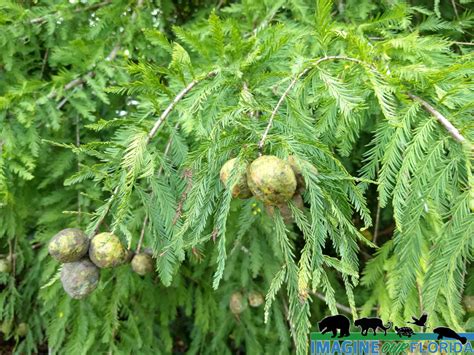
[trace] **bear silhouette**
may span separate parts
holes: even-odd
[[[438,327],[433,330],[433,333],[438,334],[437,340],[439,340],[443,339],[443,337],[455,339],[459,340],[463,345],[467,342],[467,338],[459,335],[453,330],[447,327]]]
[[[318,323],[320,332],[324,334],[328,332],[332,332],[332,338],[336,337],[338,329],[340,332],[339,338],[351,335],[349,331],[350,325],[350,320],[346,316],[340,315],[333,316],[329,316],[325,318]]]
[[[387,326],[384,326],[382,320],[379,318],[360,318],[362,319],[357,319],[354,323],[354,325],[360,327],[361,329],[361,335],[366,336],[370,328],[371,329],[373,330],[374,335],[376,335],[376,329],[379,328],[383,330],[384,331],[384,335],[386,335],[386,331],[391,328],[392,324],[390,321]]]

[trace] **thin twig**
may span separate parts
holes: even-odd
[[[79,115],[76,115],[76,123],[75,121],[76,129],[76,147],[80,147],[81,142],[80,141],[80,120]],[[80,224],[81,218],[81,210],[80,195],[80,191],[78,191],[77,196],[78,214],[77,216],[78,224]],[[80,169],[80,155],[77,155],[77,170],[79,173]]]
[[[247,38],[253,35],[255,35],[262,30],[273,20],[277,13],[279,9],[280,8],[277,8],[265,19],[257,26],[250,32],[244,34],[244,38]]]
[[[15,277],[16,274],[16,270],[17,258],[16,251],[17,249],[18,239],[16,235],[14,238],[13,250],[12,261],[12,272]]]
[[[461,42],[456,41],[452,42],[452,43],[460,45],[463,45],[474,46],[474,42]]]
[[[377,239],[379,235],[378,233],[380,222],[380,218],[381,210],[380,203],[377,199],[377,204],[376,219],[374,229],[373,239],[372,241],[376,246]]]
[[[87,78],[94,78],[96,74],[94,71],[89,71],[88,73],[82,76],[71,81],[64,86],[64,91],[67,91],[77,87],[82,86],[85,82],[86,84]],[[120,44],[118,42],[104,60],[109,61],[113,61],[116,57],[120,48]],[[57,105],[56,109],[60,109],[67,103],[69,99],[68,97],[64,97]],[[51,99],[58,95],[57,91],[53,91],[48,95],[48,99]]]
[[[136,5],[136,9],[138,9],[142,7],[144,0],[138,0]],[[134,22],[138,13],[137,11],[134,11],[131,18],[131,21]]]
[[[12,264],[14,263],[13,259],[17,257],[16,256],[13,249],[11,240],[9,240],[8,243],[9,248],[8,261],[12,263]],[[15,275],[15,269],[13,268],[12,267],[13,271],[13,275]]]
[[[351,308],[345,305],[336,302],[336,308],[347,313],[352,314]],[[327,303],[327,301],[326,297],[322,294],[318,292],[311,292],[311,294],[312,294],[321,300]]]
[[[192,172],[190,169],[186,169],[183,173],[183,177],[187,180],[187,184],[182,194],[176,210],[175,216],[174,216],[172,224],[175,225],[181,216],[183,207],[185,202],[187,198],[187,196],[192,186]]]
[[[455,1],[456,0],[451,0],[452,7],[453,7],[456,18],[459,19],[459,15]]]
[[[67,97],[64,97],[58,104],[56,107],[57,110],[59,110],[67,103],[68,99]]]
[[[188,84],[185,88],[180,91],[172,101],[166,108],[155,123],[148,135],[148,142],[154,137],[161,126],[167,117],[179,101],[184,98],[185,95],[197,84],[203,80],[212,77],[218,73],[215,71],[210,71],[206,76],[201,79],[195,79]]]
[[[42,78],[46,67],[47,61],[49,54],[49,48],[46,48],[44,57],[43,58],[42,66],[40,75]]]
[[[297,76],[291,81],[289,86],[288,86],[283,94],[280,98],[273,110],[270,116],[268,123],[260,141],[258,145],[259,155],[262,155],[263,147],[268,134],[273,123],[274,118],[284,100],[289,93],[300,77],[304,75],[307,71],[307,69],[306,69]]]
[[[105,213],[102,216],[97,223],[97,225],[92,234],[93,235],[95,235],[98,231],[102,223],[104,222],[105,218],[110,210],[113,200],[117,194],[119,189],[119,185],[117,185],[112,194],[112,195],[109,200],[108,203]]]
[[[289,314],[289,309],[285,299],[282,296],[282,302],[284,307],[285,315],[291,330],[290,334],[291,333],[293,341],[295,348],[297,347],[297,342],[295,328],[291,321]]]
[[[8,257],[11,261],[19,255],[17,254],[22,254],[20,253],[13,253],[13,249],[11,252],[11,257],[10,254],[10,250],[8,254],[0,254],[0,258]],[[44,244],[40,242],[38,242],[31,245],[31,249],[34,250],[41,248],[45,245]]]
[[[140,237],[138,243],[136,252],[137,254],[140,252],[142,245],[145,232],[146,227],[148,220],[148,215],[146,215],[144,221],[143,220],[143,225],[141,230]]]
[[[351,308],[349,306],[336,302],[336,308],[347,313],[352,314]],[[326,297],[322,294],[318,292],[314,292],[310,291],[310,293],[318,298],[323,301],[327,303],[327,301]],[[377,307],[374,307],[371,309],[375,311],[379,309]],[[360,311],[363,309],[360,307],[355,309],[358,311]]]
[[[422,295],[422,291],[420,286],[417,280],[416,285],[418,296],[419,304],[421,313],[425,312],[424,311],[423,300]]]
[[[173,135],[171,135],[166,145],[163,155],[164,159],[167,156],[171,148]],[[162,164],[159,169],[157,173],[157,177],[159,177],[161,174],[164,168],[163,167],[164,165]],[[179,127],[179,123],[178,123],[174,126],[174,130],[177,130]]]
[[[462,136],[458,129],[443,115],[433,107],[429,103],[417,96],[411,93],[406,93],[411,99],[420,103],[424,108],[428,112],[436,118],[446,129],[453,137],[456,140],[462,143],[466,142],[466,137]]]

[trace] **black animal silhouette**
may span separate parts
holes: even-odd
[[[408,323],[416,325],[421,327],[425,327],[426,325],[425,326],[427,319],[427,314],[423,314],[417,319],[416,317],[412,316],[412,318],[414,322],[408,322]]]
[[[414,336],[414,331],[409,327],[400,327],[395,326],[395,328],[394,328],[396,332],[399,336],[400,338],[403,336],[409,337],[410,338],[413,334]]]
[[[447,327],[438,327],[433,330],[433,333],[438,334],[437,340],[438,339],[439,340],[443,339],[443,337],[455,339],[459,340],[463,345],[467,342],[467,338],[459,335],[453,330]]]
[[[336,337],[338,328],[340,331],[339,339],[340,338],[351,335],[349,331],[350,325],[350,320],[346,316],[340,315],[333,316],[329,316],[325,318],[318,323],[320,332],[324,334],[328,332],[332,332],[332,338]]]
[[[355,326],[359,326],[361,329],[361,334],[364,336],[368,335],[367,334],[369,329],[373,329],[374,336],[375,334],[376,336],[376,329],[379,328],[384,330],[384,335],[386,335],[386,331],[391,328],[392,324],[390,321],[387,326],[384,326],[382,320],[378,318],[360,318],[362,319],[358,319],[354,322]]]

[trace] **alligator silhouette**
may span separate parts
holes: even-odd
[[[346,336],[350,336],[349,327],[350,329],[350,320],[346,316],[340,315],[336,315],[334,316],[329,316],[325,318],[318,323],[321,333],[324,334],[328,332],[332,332],[332,338],[336,337],[338,329],[340,331],[339,339]]]
[[[376,329],[379,328],[383,330],[384,331],[384,335],[386,335],[386,331],[391,328],[392,324],[390,321],[387,326],[384,326],[382,320],[379,318],[360,318],[362,319],[357,319],[354,323],[354,325],[360,327],[361,329],[361,335],[366,336],[370,328],[371,329],[373,330],[374,335],[376,335]]]
[[[463,345],[467,342],[467,338],[459,335],[453,330],[447,327],[438,327],[433,330],[433,333],[438,334],[438,338],[436,339],[440,340],[444,338],[443,337],[456,339],[460,341]]]

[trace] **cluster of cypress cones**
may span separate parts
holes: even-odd
[[[95,290],[98,284],[100,276],[99,268],[110,268],[119,266],[131,261],[132,269],[142,276],[153,271],[154,267],[151,253],[148,251],[135,254],[125,248],[118,237],[111,233],[100,233],[89,239],[85,233],[81,230],[76,228],[68,228],[59,232],[50,240],[48,248],[50,255],[55,259],[63,264],[61,275],[61,282],[66,293],[73,298],[77,299],[81,299],[85,297]]]
[[[232,293],[229,302],[229,308],[231,312],[236,316],[244,312],[248,305],[255,308],[261,306],[264,302],[264,296],[260,293],[255,291],[251,291],[247,296],[247,301],[244,296],[241,292],[236,292]]]
[[[272,215],[275,207],[279,208],[286,222],[291,221],[291,214],[286,203],[291,199],[298,208],[303,208],[303,201],[301,195],[304,191],[306,187],[302,172],[301,164],[295,157],[289,156],[287,161],[271,155],[263,155],[256,159],[243,170],[237,172],[236,183],[230,186],[230,178],[236,168],[237,158],[230,159],[222,167],[220,173],[220,178],[226,187],[232,189],[231,193],[234,198],[238,198],[245,199],[253,196],[264,203],[268,212]],[[308,169],[317,175],[317,171],[312,165],[307,164]]]

